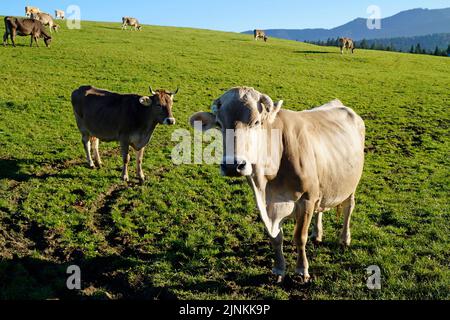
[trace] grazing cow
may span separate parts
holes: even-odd
[[[60,19],[64,20],[65,18],[65,11],[57,9],[56,11],[55,9],[55,19]]]
[[[30,18],[40,21],[44,26],[48,26],[50,30],[51,33],[53,31],[51,30],[58,31],[59,27],[57,24],[55,24],[53,19],[50,14],[44,13],[33,13]]]
[[[262,30],[258,30],[256,28],[254,31],[254,38],[256,42],[259,39],[263,39],[266,43],[268,39],[268,38],[265,33],[266,32]]]
[[[122,29],[126,29],[128,27],[126,26],[134,27],[134,30],[139,30],[139,32],[142,28],[142,27],[139,22],[136,18],[128,17],[123,17],[122,20]]]
[[[296,217],[295,240],[298,250],[298,257],[296,271],[306,283],[310,278],[306,249],[309,228],[314,212],[317,216],[312,240],[322,242],[322,213],[334,207],[344,214],[345,220],[340,242],[345,246],[351,245],[350,218],[355,205],[355,193],[362,175],[364,160],[365,126],[363,120],[351,109],[343,105],[338,99],[325,105],[308,111],[296,112],[281,109],[283,101],[274,103],[270,97],[251,88],[242,87],[231,89],[214,102],[212,113],[202,112],[194,114],[190,119],[191,125],[204,131],[219,126],[224,137],[224,158],[221,167],[222,174],[226,176],[245,176],[254,193],[258,209],[269,235],[276,254],[274,272],[278,277],[279,283],[283,280],[286,268],[282,245],[283,241],[282,222],[289,217]],[[202,126],[197,126],[197,121],[201,122]]]
[[[353,40],[350,38],[345,38],[345,37],[339,39],[339,44],[341,52],[342,55],[344,52],[344,47],[347,51],[350,50],[353,55],[355,47]]]
[[[40,13],[41,12],[39,8],[30,6],[26,6],[25,9],[25,13],[27,17],[31,17],[32,14]]]
[[[163,90],[153,91],[150,87],[151,97],[132,94],[119,94],[89,86],[83,86],[72,93],[72,104],[77,124],[82,136],[82,140],[86,154],[88,164],[90,168],[100,167],[102,163],[99,152],[99,141],[119,141],[123,160],[122,180],[128,181],[128,165],[130,160],[129,147],[133,147],[137,155],[137,172],[139,180],[143,182],[145,178],[142,168],[144,150],[148,143],[157,124],[174,125],[176,121],[172,113],[173,99],[177,92],[170,92]],[[95,164],[91,157],[91,142],[93,147]]]
[[[4,17],[5,27],[5,31],[3,39],[3,44],[5,47],[9,36],[10,36],[13,45],[15,48],[15,39],[16,35],[23,36],[31,35],[31,41],[30,48],[33,44],[33,40],[35,40],[37,46],[39,47],[38,42],[38,38],[42,37],[47,47],[49,47],[52,40],[52,38],[47,32],[43,24],[39,21],[32,19],[24,19],[12,17]]]

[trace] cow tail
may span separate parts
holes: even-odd
[[[80,86],[80,88],[74,91],[73,92],[71,96],[71,100],[73,108],[76,114],[81,118],[83,118],[82,109],[81,107],[82,103],[82,89]]]
[[[9,23],[9,17],[5,17],[4,20],[5,26],[5,30],[8,35],[9,33],[10,35],[11,31]]]

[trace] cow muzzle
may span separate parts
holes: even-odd
[[[252,173],[252,167],[250,163],[247,159],[238,157],[236,158],[224,158],[224,159],[221,165],[221,172],[223,176],[234,177],[250,176]]]
[[[175,125],[176,123],[176,119],[174,118],[166,118],[163,122],[164,125]]]

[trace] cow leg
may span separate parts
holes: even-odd
[[[87,135],[83,135],[82,140],[85,151],[88,164],[89,168],[93,169],[95,166],[91,156],[91,140],[89,136]]]
[[[295,232],[294,236],[297,247],[298,252],[298,256],[296,269],[296,273],[303,277],[304,283],[308,282],[310,278],[309,271],[309,264],[307,259],[306,250],[306,246],[308,238],[308,232],[314,211],[315,206],[315,202],[308,200],[301,200],[296,207],[296,219]]]
[[[323,212],[318,212],[315,217],[315,221],[314,228],[311,238],[312,240],[315,244],[319,244],[322,243],[323,235],[323,225],[322,221],[323,217]]]
[[[11,40],[13,47],[16,47],[15,42],[16,35],[16,31],[13,29],[10,35],[11,39]]]
[[[121,152],[123,161],[122,180],[126,182],[130,181],[129,180],[128,171],[128,166],[130,161],[129,148],[129,144],[124,142],[121,142]]]
[[[5,32],[3,38],[3,46],[6,46],[8,38],[8,34],[9,33]]]
[[[94,153],[94,157],[95,165],[99,168],[103,167],[102,166],[102,163],[99,151],[99,144],[100,140],[98,138],[94,137],[92,137],[92,145]]]
[[[276,238],[271,238],[271,243],[273,248],[275,252],[275,263],[274,267],[272,271],[277,277],[277,283],[281,283],[284,279],[284,278],[286,271],[286,264],[283,252],[283,229]]]
[[[352,213],[355,207],[355,195],[353,194],[342,204],[342,208],[344,215],[344,224],[340,239],[340,242],[342,246],[346,247],[350,246],[351,242],[350,222]]]
[[[137,161],[137,175],[141,183],[143,183],[145,180],[145,176],[142,167],[143,160],[145,148],[141,148],[143,149],[137,151],[136,154],[136,159],[137,157],[136,163]]]

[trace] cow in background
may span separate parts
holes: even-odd
[[[30,6],[26,6],[25,9],[25,13],[27,17],[31,17],[32,14],[40,13],[41,12],[39,8]]]
[[[65,11],[57,9],[56,11],[55,9],[55,19],[59,19],[64,20],[65,18]]]
[[[139,32],[142,28],[142,27],[139,22],[136,18],[128,17],[123,17],[122,20],[122,29],[127,29],[127,26],[134,27],[134,30],[139,30]]]
[[[351,38],[347,38],[345,37],[339,39],[339,44],[341,52],[342,55],[344,52],[344,47],[347,51],[350,50],[353,55],[355,47],[354,42]]]
[[[59,27],[59,25],[55,24],[53,19],[50,14],[44,13],[33,13],[31,16],[31,18],[41,22],[44,26],[48,26],[50,30],[51,33],[53,31],[51,30],[58,31]]]
[[[254,32],[254,38],[256,42],[259,39],[263,39],[266,43],[268,39],[268,38],[265,32],[266,31],[260,30],[255,29]]]
[[[31,42],[30,46],[34,45],[33,44],[33,40],[35,41],[37,46],[39,47],[38,42],[38,38],[44,38],[44,41],[47,47],[49,47],[52,40],[52,38],[47,32],[43,24],[39,21],[32,19],[26,19],[11,17],[4,17],[5,27],[5,31],[3,39],[3,44],[5,47],[9,36],[11,38],[12,44],[15,48],[15,39],[16,35],[23,36],[31,35]]]

